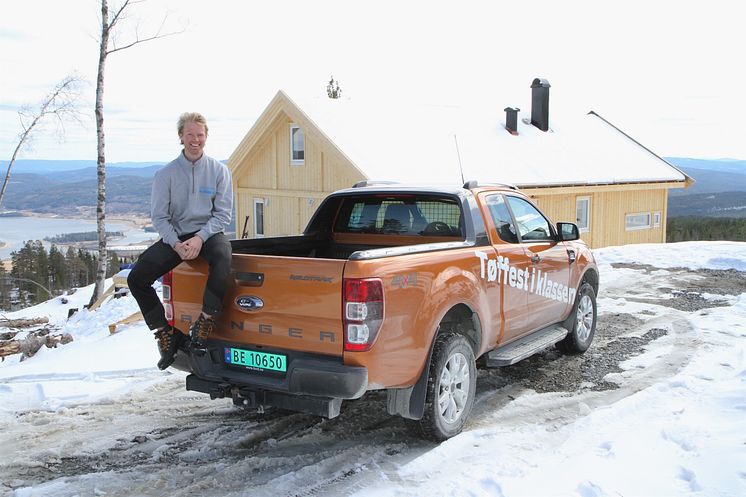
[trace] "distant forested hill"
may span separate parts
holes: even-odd
[[[71,171],[89,168],[95,169],[97,165],[95,160],[48,160],[26,159],[17,159],[14,164],[13,171],[19,173],[41,174],[45,175],[48,173],[58,173],[62,171]],[[125,162],[107,163],[107,172],[112,168],[136,169],[145,168],[155,165],[163,165],[164,162],[153,161],[155,162]],[[0,160],[0,167],[4,173],[8,165],[8,161]]]
[[[698,159],[674,157],[666,157],[665,159],[670,163],[679,168],[689,168],[712,171],[727,172],[741,174],[746,174],[746,160],[728,159]]]
[[[64,215],[76,215],[88,209],[96,209],[97,180],[94,172],[93,176],[80,173],[81,179],[76,180],[70,176],[60,180],[55,174],[46,175],[30,174],[13,174],[3,202],[3,208],[10,210],[27,210]],[[127,214],[149,216],[152,175],[146,176],[124,175],[111,174],[107,171],[106,189],[107,203],[107,214]]]
[[[40,160],[20,159],[15,162],[2,207],[8,210],[26,210],[64,215],[75,215],[88,212],[96,207],[97,184],[96,160]],[[156,171],[164,164],[160,162],[120,162],[107,164],[106,175],[107,214],[127,214],[148,216],[150,211],[150,198],[152,179]],[[4,172],[8,162],[0,160],[0,169]]]
[[[689,189],[669,189],[668,218],[687,216],[731,218],[746,218],[746,160],[710,160],[679,158],[667,158],[665,159],[683,171],[696,181]]]
[[[746,218],[746,191],[738,192],[725,192],[696,194],[681,196],[670,196],[668,204],[668,218],[688,216],[732,218]]]

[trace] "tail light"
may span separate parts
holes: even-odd
[[[162,276],[162,290],[163,304],[167,321],[170,326],[174,326],[173,300],[172,299],[172,283],[173,275],[171,271],[170,271]]]
[[[374,278],[368,279],[344,279],[343,323],[344,327],[344,351],[366,351],[372,346],[374,342],[382,323],[384,312],[383,289],[381,280]]]

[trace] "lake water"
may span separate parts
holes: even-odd
[[[0,250],[0,259],[10,258],[10,253],[23,247],[24,242],[30,240],[42,240],[47,237],[69,233],[96,231],[96,220],[91,220],[56,218],[30,217],[0,217],[0,241],[7,243]],[[110,246],[127,245],[137,243],[145,243],[158,237],[157,233],[149,233],[137,228],[132,224],[113,221],[106,224],[107,231],[120,231],[124,233],[124,238],[119,238],[109,241]],[[49,243],[43,242],[45,246],[50,247]]]

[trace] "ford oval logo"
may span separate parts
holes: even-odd
[[[263,301],[259,297],[253,296],[241,296],[236,299],[236,303],[241,310],[250,311],[256,311],[262,309],[264,305]]]

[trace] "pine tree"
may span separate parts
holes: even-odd
[[[79,263],[75,249],[71,246],[68,246],[64,257],[65,261],[64,260],[66,274],[66,278],[69,288],[82,286],[79,283]]]
[[[111,277],[115,274],[119,272],[119,267],[121,263],[119,258],[116,252],[112,252],[110,255],[109,262],[107,265],[107,278]]]
[[[330,99],[337,99],[341,98],[342,92],[338,82],[334,80],[332,75],[328,84],[326,88],[327,90],[327,94]]]
[[[32,304],[42,302],[51,297],[51,291],[46,287],[49,283],[48,272],[48,255],[41,241],[25,241],[23,246],[19,251],[11,253],[12,266],[11,275],[17,285],[20,300],[25,304]]]
[[[49,266],[50,288],[53,292],[58,293],[57,290],[65,290],[69,289],[69,281],[65,258],[61,251],[57,249],[56,245],[52,245],[49,252]]]
[[[3,265],[0,261],[0,310],[10,310],[11,292],[12,288],[11,281],[8,276],[10,276]]]

